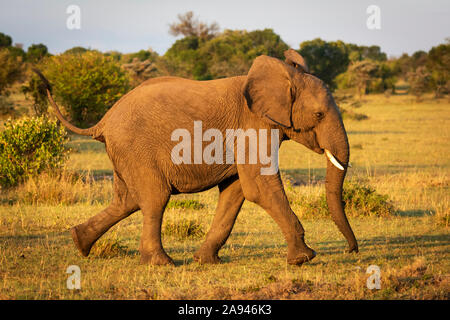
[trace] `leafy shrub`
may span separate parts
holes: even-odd
[[[7,47],[12,45],[12,38],[10,36],[0,32],[0,47]]]
[[[49,55],[48,53],[48,49],[44,44],[40,43],[41,44],[33,44],[29,46],[26,54],[27,61],[34,63],[36,63],[43,59],[45,57]]]
[[[37,78],[32,77],[28,83],[28,85],[24,85],[21,89],[25,96],[33,101],[33,109],[36,116],[41,116],[47,113],[48,105],[48,100],[45,87],[43,85],[41,80]]]
[[[115,257],[126,254],[128,247],[125,245],[123,245],[121,240],[118,236],[117,233],[113,233],[113,234],[101,239],[95,243],[91,251],[91,256],[102,258],[110,258]]]
[[[220,78],[246,74],[255,58],[260,55],[263,54],[279,58],[284,60],[283,52],[289,48],[287,44],[271,29],[265,29],[248,32],[244,30],[226,30],[222,33],[218,34],[212,39],[205,39],[195,36],[187,36],[178,40],[168,49],[163,58],[167,62],[169,74],[192,78],[198,80],[204,80]]]
[[[170,209],[186,209],[199,210],[204,208],[205,206],[197,200],[189,199],[185,200],[172,200],[167,204],[167,208]]]
[[[346,215],[351,217],[364,216],[380,216],[384,217],[393,215],[396,210],[388,198],[388,195],[383,195],[376,192],[376,190],[369,186],[354,181],[344,182],[343,195],[343,201],[345,204],[345,209]],[[328,207],[325,192],[323,192],[317,197],[311,197],[299,196],[300,199],[295,201],[296,204],[304,208],[304,216],[315,216],[320,215],[324,216],[328,215]]]
[[[332,89],[336,89],[335,77],[345,71],[350,62],[349,57],[345,43],[341,41],[329,42],[323,40],[319,38],[315,38],[317,39],[301,42],[299,53],[305,58],[306,62],[312,73],[329,85]]]
[[[57,125],[56,121],[49,120],[43,117],[25,118],[15,121],[7,120],[4,125],[4,129],[0,134],[0,187],[9,187],[14,186],[28,178],[46,170],[50,170],[60,168],[67,158],[67,150],[64,144],[67,140],[67,135],[65,130]]]
[[[130,82],[129,77],[126,71],[122,70],[120,64],[111,57],[102,54],[96,51],[88,51],[81,54],[66,54],[50,57],[44,60],[40,68],[51,84],[53,88],[53,92],[56,99],[65,108],[71,119],[76,125],[83,126],[88,126],[97,123],[100,119],[112,105],[130,89]],[[34,98],[34,93],[39,87],[34,87],[30,84],[30,93]],[[37,80],[37,75],[32,77]],[[42,95],[38,92],[36,96]]]
[[[21,57],[14,56],[8,49],[4,48],[0,48],[0,95],[6,93],[7,88],[11,86],[14,82],[20,79],[23,70],[22,65],[22,61]]]
[[[181,240],[189,238],[201,238],[205,233],[201,224],[195,220],[189,219],[182,219],[178,220],[167,221],[164,225],[162,234],[164,235],[173,236]]]
[[[395,213],[395,209],[388,199],[389,199],[388,195],[383,195],[376,192],[376,190],[369,186],[360,184],[354,181],[352,182],[347,182],[344,187],[343,200],[345,203],[346,212],[348,212],[350,216],[370,216],[374,215],[379,216],[388,216]]]

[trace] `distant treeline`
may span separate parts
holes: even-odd
[[[169,32],[173,35],[182,37],[174,42],[163,56],[150,49],[126,54],[115,51],[103,52],[81,47],[74,47],[57,56],[52,56],[44,44],[32,44],[26,52],[19,46],[14,46],[11,37],[0,32],[0,94],[4,94],[12,83],[23,78],[25,74],[28,81],[31,73],[27,72],[30,66],[38,65],[56,86],[56,97],[68,104],[80,105],[80,109],[70,114],[78,123],[93,122],[98,116],[86,117],[84,107],[93,98],[92,105],[96,105],[99,113],[103,113],[108,107],[126,91],[149,78],[166,75],[178,76],[199,80],[208,80],[246,74],[255,58],[260,55],[267,55],[284,59],[283,52],[290,47],[271,29],[250,31],[242,30],[225,30],[220,32],[217,23],[208,24],[198,21],[191,12],[178,16],[178,21],[170,25]],[[341,41],[325,41],[319,38],[308,41],[301,42],[298,48],[294,48],[305,58],[311,72],[327,83],[331,90],[340,89],[351,89],[360,96],[365,94],[385,92],[390,94],[395,93],[399,83],[404,85],[399,89],[406,90],[419,97],[426,92],[434,92],[437,98],[450,92],[449,70],[450,66],[450,40],[427,51],[418,51],[411,55],[405,54],[395,58],[388,58],[379,46],[362,46]],[[34,99],[37,113],[42,104],[46,104],[44,97],[39,95],[38,84],[31,79],[30,83],[22,90]],[[93,85],[97,90],[91,94],[103,94],[104,100],[95,99],[88,93],[82,102],[74,90],[93,91],[83,87]],[[85,83],[76,81],[83,78]],[[91,75],[86,77],[85,72]]]

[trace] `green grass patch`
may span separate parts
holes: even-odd
[[[163,235],[168,236],[172,236],[180,240],[189,239],[189,238],[194,239],[202,238],[205,233],[203,228],[201,224],[197,221],[192,219],[178,219],[176,220],[170,220],[165,223],[162,232]]]
[[[127,246],[123,245],[123,244],[119,237],[115,234],[107,238],[101,239],[96,242],[91,251],[91,256],[103,258],[111,258],[127,254]]]
[[[394,215],[396,211],[395,207],[389,199],[388,195],[384,195],[379,193],[371,186],[355,181],[349,181],[344,183],[343,194],[343,201],[345,204],[345,211],[348,217],[354,217],[369,216],[388,217]],[[306,196],[299,194],[293,204],[303,207],[303,216],[312,216],[316,217],[321,215],[323,216],[328,215],[328,208],[325,191],[324,191],[318,196]]]
[[[191,199],[184,199],[180,200],[176,199],[178,200],[170,200],[166,208],[169,209],[181,209],[200,210],[202,209],[206,206],[197,200]]]

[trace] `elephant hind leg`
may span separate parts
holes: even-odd
[[[71,231],[73,240],[77,248],[83,256],[88,256],[92,247],[97,240],[114,225],[138,210],[140,209],[136,202],[132,197],[124,181],[114,172],[114,195],[112,203],[102,211],[85,222],[72,228]]]
[[[153,181],[153,183],[140,190],[142,200],[139,202],[143,216],[143,227],[140,245],[139,249],[141,254],[140,262],[143,264],[159,265],[174,264],[173,260],[169,257],[163,248],[161,238],[161,229],[164,211],[171,194],[169,189],[164,187],[164,183],[161,181]]]
[[[244,197],[239,179],[235,176],[219,184],[220,194],[215,216],[210,229],[202,246],[194,255],[194,260],[195,260],[201,263],[219,263],[220,259],[218,256],[218,252],[225,243],[231,232],[238,214],[244,201]]]

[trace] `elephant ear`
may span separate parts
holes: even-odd
[[[292,66],[301,72],[304,72],[309,73],[309,69],[303,57],[296,51],[292,49],[291,49],[284,51],[284,55],[286,59],[285,62],[290,65]]]
[[[248,105],[251,111],[256,114],[269,124],[280,125],[287,128],[292,127],[291,118],[292,105],[291,82],[291,77],[289,73],[288,66],[280,60],[266,56],[259,56],[254,61],[248,73],[247,80],[244,89],[244,94]]]

